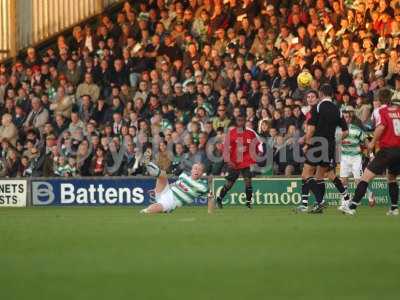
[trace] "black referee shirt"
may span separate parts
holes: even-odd
[[[316,106],[314,106],[311,112],[311,118],[307,124],[315,126],[315,130],[314,137],[323,137],[327,139],[329,143],[335,143],[335,136],[336,128],[339,127],[344,131],[348,131],[348,127],[337,105],[333,103],[331,99],[325,98],[319,102]]]

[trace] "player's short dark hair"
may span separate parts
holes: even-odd
[[[392,94],[391,90],[387,89],[380,89],[378,92],[378,100],[383,104],[387,104],[391,101],[392,95]]]
[[[334,91],[331,85],[329,84],[323,84],[320,89],[321,94],[324,96],[332,97],[334,92]]]
[[[306,95],[310,94],[314,94],[317,98],[318,97],[318,93],[315,89],[311,89],[307,91]]]

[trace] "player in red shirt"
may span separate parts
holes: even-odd
[[[227,132],[224,144],[224,161],[229,165],[228,174],[226,178],[227,181],[216,200],[217,208],[223,208],[222,202],[226,194],[232,187],[240,175],[242,175],[245,183],[246,205],[250,209],[252,206],[252,174],[250,167],[256,163],[256,153],[261,151],[262,145],[256,133],[252,130],[245,127],[245,119],[243,114],[242,114],[236,118],[236,126],[232,128]]]
[[[372,150],[378,142],[379,151],[367,167],[362,177],[360,182],[357,186],[352,202],[349,207],[343,207],[342,211],[346,214],[355,215],[357,206],[360,204],[361,200],[365,194],[369,183],[376,175],[380,175],[387,170],[387,175],[389,195],[391,200],[391,207],[387,214],[388,215],[399,215],[398,205],[399,191],[399,187],[397,181],[397,176],[400,175],[400,99],[393,99],[388,107],[383,108],[379,111],[380,115],[379,121],[375,130],[373,139],[368,146]]]

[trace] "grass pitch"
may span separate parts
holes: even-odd
[[[50,208],[0,209],[0,287],[1,299],[75,299],[166,299],[274,299],[398,299],[399,291],[400,218],[386,217],[384,208],[360,208],[358,217],[346,217],[339,214],[335,208],[328,209],[324,215],[294,215],[289,208],[261,207],[248,211],[243,208],[227,208],[212,215],[208,215],[205,208],[184,208],[168,215],[147,216],[139,215],[138,209],[113,207],[99,208]]]

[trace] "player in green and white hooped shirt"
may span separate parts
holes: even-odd
[[[355,118],[353,114],[355,108],[351,107],[346,107],[343,112],[343,116],[347,124],[348,124],[349,132],[348,136],[343,140],[341,147],[340,177],[347,192],[348,188],[348,178],[352,175],[355,180],[356,184],[357,184],[361,177],[363,173],[362,164],[362,147],[365,143],[366,137],[364,130],[360,126],[355,124],[354,119]],[[368,196],[371,205],[375,200],[373,193],[369,190]],[[341,206],[348,204],[346,200],[342,199]]]
[[[161,170],[158,166],[151,162],[148,162],[146,168],[150,175],[157,177],[155,190],[156,198],[156,203],[152,204],[148,207],[142,210],[141,213],[152,214],[156,213],[171,212],[177,207],[192,203],[195,199],[208,197],[208,210],[210,214],[214,206],[212,198],[210,193],[207,179],[202,178],[204,170],[204,166],[199,163],[193,165],[190,176],[183,172],[174,183],[169,184],[167,175],[165,171]]]

